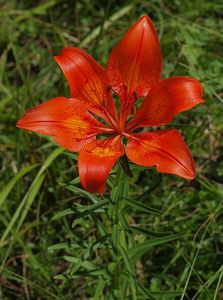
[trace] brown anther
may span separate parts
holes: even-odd
[[[137,91],[134,91],[132,96],[134,100],[134,102],[138,100],[139,96]]]
[[[135,115],[135,114],[137,110],[134,104],[133,107],[131,109],[130,114]]]
[[[112,89],[112,85],[110,84],[106,86],[106,94],[110,93]]]
[[[126,91],[128,89],[128,85],[125,83],[123,83],[123,87]]]
[[[130,167],[129,164],[128,160],[126,155],[125,154],[119,158],[120,163],[123,170],[128,177],[133,177],[133,175]]]

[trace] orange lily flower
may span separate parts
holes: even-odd
[[[18,127],[50,136],[60,145],[72,151],[79,152],[78,167],[82,186],[88,191],[104,193],[107,178],[111,169],[118,159],[126,153],[129,160],[137,164],[150,167],[155,166],[158,172],[171,173],[192,180],[195,176],[195,164],[189,149],[178,131],[174,129],[158,130],[147,132],[136,133],[135,130],[144,127],[166,125],[170,123],[176,114],[188,110],[202,102],[202,88],[198,80],[184,76],[177,76],[161,80],[162,62],[161,50],[156,30],[149,16],[143,16],[131,27],[122,39],[114,48],[111,53],[106,70],[101,67],[96,61],[83,50],[73,47],[64,48],[59,56],[55,56],[56,61],[62,70],[69,84],[72,98],[58,97],[50,100],[28,111],[17,123]],[[119,114],[112,96],[112,92],[118,95],[120,101]],[[140,98],[144,98],[140,108],[135,113],[135,103]],[[126,140],[127,144],[124,152],[124,144]]]

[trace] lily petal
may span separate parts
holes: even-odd
[[[90,141],[99,133],[103,132],[103,128],[106,132],[106,127],[95,119],[83,106],[83,103],[77,99],[70,99],[63,97],[57,97],[37,106],[25,113],[25,115],[20,118],[17,124],[17,127],[54,137],[54,140],[59,144],[72,151],[79,151],[85,143]]]
[[[174,116],[181,112],[188,110],[201,103],[205,101],[202,98],[202,89],[201,85],[199,81],[191,77],[183,76],[176,76],[174,77],[165,79],[157,83],[153,86],[151,90],[146,97],[144,101],[134,117],[128,124],[128,129],[133,129],[146,126],[153,126],[164,125],[169,124],[172,120]]]
[[[158,131],[154,131],[150,133],[144,133],[134,134],[128,137],[130,140],[126,147],[126,153],[129,159],[133,162],[140,165],[149,167],[156,166],[157,171],[167,173],[175,174],[181,177],[189,179],[193,179],[195,176],[195,164],[189,149],[182,137],[180,133],[176,130],[162,130]]]
[[[62,70],[69,84],[71,94],[73,98],[77,98],[81,100],[86,103],[89,110],[103,118],[107,121],[112,122],[106,114],[110,114],[113,119],[117,118],[117,113],[115,105],[113,99],[112,100],[111,85],[108,76],[105,70],[89,55],[81,49],[69,46],[63,49],[59,56],[54,56],[54,58]]]
[[[104,192],[107,178],[111,169],[119,157],[124,154],[124,149],[119,136],[115,138],[108,138],[95,140],[86,145],[79,153],[78,162],[78,166],[81,184],[87,191],[92,192],[97,192],[102,193]]]
[[[122,101],[131,97],[134,91],[139,96],[146,96],[154,82],[158,81],[160,78],[162,67],[162,59],[161,50],[157,33],[155,28],[151,20],[148,16],[143,16],[131,27],[119,43],[113,49],[110,56],[107,67],[107,71],[114,90],[119,96]]]

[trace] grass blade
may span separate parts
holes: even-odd
[[[145,213],[150,214],[158,215],[162,215],[162,212],[156,209],[146,205],[138,201],[137,201],[130,199],[125,198],[124,201],[129,205]]]
[[[44,177],[43,175],[45,171],[54,160],[58,156],[65,150],[62,148],[57,148],[50,154],[40,169],[37,175],[26,194],[20,204],[3,234],[0,241],[0,247],[1,249],[2,245],[13,227],[17,220],[19,220],[19,222],[16,229],[18,231],[23,222],[25,218],[29,208],[34,200],[37,193],[43,181]]]
[[[178,233],[179,234],[174,234],[163,237],[155,238],[147,240],[141,244],[139,244],[134,248],[129,250],[129,255],[134,262],[147,252],[149,250],[155,246],[172,241],[179,238],[183,237],[184,234]]]
[[[18,172],[8,183],[5,187],[0,194],[0,208],[3,204],[8,195],[11,191],[18,180],[25,175],[37,167],[40,164],[33,164],[35,165],[30,165],[25,167]]]

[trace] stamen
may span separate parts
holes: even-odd
[[[110,83],[108,86],[107,84],[106,91],[106,95],[110,93],[112,89],[112,85]]]
[[[136,137],[132,134],[129,134],[125,132],[121,134],[123,135],[121,136],[123,136],[128,139],[131,140],[140,141],[140,139]]]
[[[137,91],[134,91],[132,95],[132,96],[134,100],[135,103],[138,99],[139,97],[139,95]]]
[[[117,126],[115,121],[109,112],[106,107],[103,107],[101,106],[102,109],[106,117],[107,117],[110,124],[113,128],[114,129],[116,130]]]

